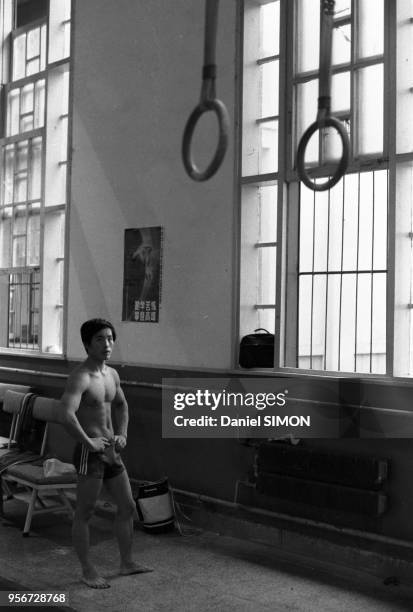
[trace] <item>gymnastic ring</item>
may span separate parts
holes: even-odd
[[[205,181],[214,175],[220,166],[227,150],[229,127],[229,117],[228,112],[223,102],[217,99],[208,99],[200,103],[191,114],[187,122],[184,132],[182,146],[182,158],[186,171],[191,178],[196,181]],[[191,142],[196,125],[200,117],[206,112],[211,110],[215,112],[218,120],[219,134],[219,138],[216,150],[213,159],[204,171],[200,171],[192,160],[191,151]]]
[[[349,142],[346,129],[342,122],[331,116],[327,116],[320,120],[317,120],[307,128],[302,137],[298,146],[296,163],[297,167],[297,172],[300,179],[308,188],[314,191],[324,191],[329,189],[339,182],[345,173],[349,162]],[[318,184],[311,180],[305,168],[304,162],[305,156],[305,150],[312,135],[318,130],[329,126],[335,128],[340,136],[342,143],[342,155],[335,172],[329,180],[323,183]]]

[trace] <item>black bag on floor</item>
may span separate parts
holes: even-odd
[[[247,335],[242,338],[240,343],[239,360],[239,365],[244,368],[265,368],[274,366],[274,335],[263,328],[255,329],[255,333]],[[258,332],[265,332],[263,333],[256,333]]]
[[[159,533],[168,531],[174,528],[175,519],[171,493],[169,489],[168,477],[166,477],[155,482],[140,482],[133,487],[133,496],[135,500],[138,515],[143,524],[145,530],[152,533]]]

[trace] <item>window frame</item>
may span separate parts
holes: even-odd
[[[280,54],[279,101],[278,172],[249,176],[242,176],[243,111],[242,104],[244,85],[244,18],[246,6],[265,4],[265,0],[241,0],[239,16],[241,26],[239,30],[239,86],[238,90],[239,110],[239,145],[238,149],[239,217],[243,215],[242,186],[246,184],[265,184],[268,180],[278,181],[278,225],[277,242],[278,246],[276,299],[278,307],[275,313],[275,341],[274,368],[264,371],[318,376],[345,376],[357,378],[404,379],[411,381],[409,377],[395,373],[395,329],[397,325],[395,309],[396,243],[396,165],[404,160],[413,162],[413,154],[396,154],[396,116],[397,23],[397,9],[390,0],[384,0],[384,34],[383,55],[375,55],[350,64],[352,73],[365,66],[373,65],[383,61],[383,155],[372,154],[354,155],[355,142],[352,143],[352,152],[348,173],[359,173],[387,168],[388,174],[387,284],[386,301],[386,374],[300,368],[289,365],[298,357],[298,282],[291,283],[292,278],[298,278],[299,245],[299,184],[294,165],[294,95],[295,71],[294,36],[289,35],[295,27],[295,2],[280,0]],[[331,166],[326,165],[312,174],[319,177],[328,175]],[[341,64],[335,67],[334,74],[349,70],[349,64]],[[242,274],[242,252],[239,248],[239,279]],[[238,314],[237,338],[243,335]],[[354,90],[351,86],[351,113],[354,108]],[[353,0],[351,19],[353,25],[356,18]],[[305,78],[312,79],[318,70],[307,74]],[[352,43],[352,61],[356,43]],[[239,305],[243,301],[240,295]]]
[[[3,81],[1,85],[2,107],[0,143],[2,149],[11,144],[39,137],[42,139],[41,169],[41,198],[34,201],[40,202],[40,217],[39,262],[32,265],[20,266],[13,266],[13,258],[9,259],[11,266],[1,268],[0,273],[5,277],[23,273],[31,274],[39,271],[39,306],[38,347],[34,348],[24,347],[0,346],[0,354],[60,359],[64,359],[67,354],[67,311],[69,252],[70,177],[71,173],[72,141],[72,86],[73,72],[72,68],[73,30],[73,8],[74,0],[69,0],[71,18],[60,21],[55,7],[53,16],[50,3],[47,16],[15,28],[16,9],[15,0],[9,0],[8,6],[11,7],[11,28],[8,35],[9,42],[2,58],[3,74]],[[65,165],[66,173],[63,202],[50,204],[46,203],[46,167],[48,116],[47,108],[49,95],[48,84],[53,74],[57,74],[59,70],[68,72],[68,88],[67,111],[58,115],[58,120],[65,119],[67,125],[65,138],[66,148],[64,159],[57,161],[58,166]],[[61,289],[55,306],[55,310],[63,310],[61,322],[61,345],[58,352],[48,349],[44,336],[43,329],[45,314],[44,294],[45,271],[45,259],[44,246],[46,227],[46,216],[50,217],[63,212],[63,217],[59,223],[63,222],[64,235],[62,250],[55,256],[50,252],[51,259],[55,261],[63,278]],[[20,96],[25,85],[33,83],[34,88],[43,78],[45,83],[44,104],[44,116],[42,126],[26,131],[20,131],[15,134],[6,136],[8,116],[7,102],[9,93],[15,89],[20,88]],[[19,36],[42,25],[46,25],[44,69],[13,81],[13,50],[14,40]],[[69,23],[70,37],[66,37],[62,47],[67,52],[69,43],[69,52],[58,59],[50,59],[50,30],[52,18],[66,30]],[[29,199],[23,203],[12,201],[9,206],[13,209],[21,204],[30,205]],[[33,122],[35,113],[35,103],[33,99]],[[39,39],[40,51],[42,43]]]

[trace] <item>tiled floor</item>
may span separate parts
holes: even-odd
[[[92,547],[93,557],[103,574],[111,582],[111,588],[101,591],[92,590],[79,582],[79,568],[71,547],[69,521],[58,515],[35,517],[32,535],[28,538],[23,538],[20,531],[23,520],[22,509],[18,502],[13,501],[6,504],[7,519],[0,526],[0,590],[10,588],[9,580],[29,590],[66,591],[69,595],[70,610],[93,612],[107,611],[116,612],[191,612],[227,611],[320,612],[393,612],[413,610],[413,589],[404,584],[385,586],[379,579],[369,576],[332,575],[320,569],[315,559],[313,564],[300,564],[280,558],[272,547],[191,529],[183,537],[177,533],[149,535],[139,530],[135,531],[136,560],[155,571],[148,573],[125,577],[117,576],[118,557],[108,518],[95,517],[92,522]]]

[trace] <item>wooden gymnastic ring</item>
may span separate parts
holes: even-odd
[[[214,175],[220,166],[227,150],[229,127],[229,116],[225,105],[219,99],[212,99],[201,102],[194,110],[191,114],[187,122],[184,132],[182,146],[182,157],[184,166],[189,176],[196,181],[205,181]],[[200,171],[193,161],[191,153],[191,144],[194,131],[199,118],[207,111],[214,111],[218,119],[219,137],[217,147],[213,159],[204,171]]]
[[[328,116],[324,118],[316,121],[307,128],[302,137],[298,146],[296,163],[297,167],[297,172],[300,179],[308,188],[314,191],[324,191],[334,187],[344,175],[348,166],[349,158],[349,143],[347,131],[343,123],[334,117]],[[305,154],[306,148],[311,137],[315,132],[326,127],[334,127],[340,136],[342,143],[342,155],[335,172],[325,183],[318,184],[311,180],[305,168]]]

